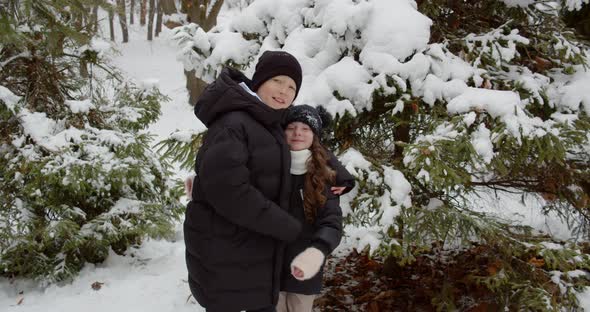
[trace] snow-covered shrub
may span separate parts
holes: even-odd
[[[97,263],[103,261],[111,249],[121,254],[130,246],[140,243],[145,236],[162,237],[170,235],[182,209],[177,199],[180,194],[172,189],[167,164],[150,150],[151,138],[145,129],[160,116],[160,102],[167,99],[150,84],[138,85],[124,79],[101,57],[108,44],[97,39],[90,40],[92,34],[82,30],[91,27],[82,27],[80,7],[68,7],[57,1],[23,1],[2,11],[2,20],[7,22],[7,28],[0,29],[0,114],[1,118],[0,155],[0,269],[1,275],[35,277],[47,283],[71,278],[86,262]]]

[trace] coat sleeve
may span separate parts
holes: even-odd
[[[339,197],[335,196],[329,196],[325,205],[322,209],[318,210],[318,214],[315,223],[316,230],[313,236],[312,246],[320,249],[327,257],[339,244],[343,234],[343,221],[342,212],[339,203]]]
[[[334,186],[342,186],[346,187],[344,191],[339,195],[345,194],[354,188],[355,184],[355,179],[346,169],[337,158],[331,151],[327,151],[329,157],[328,164],[336,173],[336,180]]]
[[[248,151],[242,133],[226,126],[213,133],[202,156],[198,170],[198,179],[206,199],[218,214],[235,224],[256,232],[284,241],[292,241],[298,236],[301,230],[301,223],[266,197],[250,183],[250,173],[247,167]]]

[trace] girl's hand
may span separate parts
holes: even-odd
[[[310,279],[314,276],[320,271],[326,256],[318,249],[314,247],[309,247],[294,258],[290,265],[291,269],[291,273],[295,279],[303,281]]]
[[[292,272],[291,272],[294,277],[299,280],[303,279],[304,275],[304,272],[297,267],[295,266],[292,267]]]
[[[334,195],[338,195],[342,194],[342,192],[347,188],[343,186],[341,187],[331,187],[331,191],[332,191]]]

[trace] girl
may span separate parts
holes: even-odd
[[[286,119],[285,136],[291,152],[291,182],[290,213],[304,225],[302,231],[295,242],[289,243],[286,248],[281,277],[281,290],[277,307],[277,312],[311,312],[315,295],[320,292],[322,285],[322,270],[325,258],[337,247],[342,236],[342,214],[339,204],[339,200],[335,193],[345,193],[354,187],[354,178],[336,162],[320,143],[320,135],[323,128],[327,127],[327,113],[307,105],[297,105],[288,109]],[[344,187],[329,189],[334,184]],[[338,182],[336,182],[335,168],[338,172]]]

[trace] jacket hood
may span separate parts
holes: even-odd
[[[248,86],[252,83],[246,76],[239,71],[229,67],[224,67],[218,78],[206,87],[194,106],[195,115],[208,127],[217,119],[226,113],[234,111],[242,111],[246,112],[259,122],[266,126],[269,126],[276,123],[281,123],[286,113],[286,109],[274,109],[264,103],[237,84],[244,81]]]

